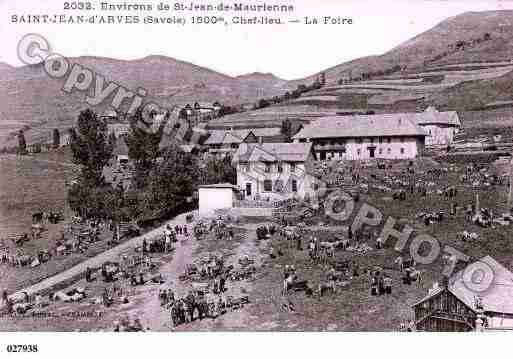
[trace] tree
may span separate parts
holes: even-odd
[[[82,165],[82,177],[89,186],[94,187],[101,186],[104,180],[102,172],[104,167],[108,164],[114,147],[109,142],[106,122],[100,119],[94,111],[88,109],[81,112],[78,117],[77,124],[77,129],[71,129],[70,134],[71,147],[74,163]]]
[[[302,84],[301,84],[297,86],[297,90],[300,94],[308,91],[308,89],[306,85]]]
[[[282,123],[281,130],[281,134],[282,134],[286,137],[286,141],[288,142],[292,136],[292,123],[289,119],[285,119]]]
[[[147,127],[141,127],[141,124],[146,123],[143,119],[143,115],[141,110],[137,110],[130,119],[130,130],[125,139],[128,149],[128,156],[133,162],[135,171],[132,179],[136,188],[140,189],[144,187],[148,184],[149,176],[152,169],[155,165],[156,161],[159,156],[159,147],[169,116],[169,112],[160,124],[156,132]]]
[[[258,102],[257,107],[259,109],[264,108],[270,106],[270,104],[268,100],[264,99],[260,99]]]
[[[489,33],[485,33],[483,37],[483,40],[486,41],[490,40],[491,38],[491,34]]]
[[[222,159],[210,158],[202,170],[201,179],[201,184],[228,183],[235,184],[237,180],[237,173],[235,168],[232,163],[232,159],[229,155]]]
[[[182,152],[175,146],[171,146],[163,153],[162,162],[152,172],[151,178],[149,182],[149,188],[147,206],[157,212],[162,216],[172,216],[182,211],[187,202],[187,198],[192,196],[198,180],[200,176],[197,164],[195,159],[191,154]]]
[[[27,153],[27,147],[25,138],[23,130],[20,130],[18,134],[18,153],[22,155],[28,154]]]
[[[56,127],[53,131],[52,138],[52,147],[55,148],[59,148],[60,146],[60,134],[58,129]]]
[[[109,138],[108,140],[110,147],[111,145],[113,149],[115,148],[117,141],[117,140],[116,136],[114,132],[112,132],[109,134]]]

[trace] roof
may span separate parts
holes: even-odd
[[[193,150],[198,148],[198,146],[194,144],[190,144],[186,145],[181,145],[179,146],[182,151],[188,153],[192,152]]]
[[[312,151],[312,143],[264,143],[262,144],[245,144],[241,145],[235,154],[234,159],[235,161],[244,162],[278,162],[282,161],[287,162],[305,162]]]
[[[379,115],[364,115],[342,116],[332,116],[320,118],[307,125],[293,137],[294,139],[307,138],[328,138],[341,137],[345,138],[368,137],[420,136],[418,137],[427,136],[425,131],[412,120],[412,114],[381,114]]]
[[[454,276],[457,278],[449,287],[450,292],[454,294],[459,299],[471,308],[474,308],[475,296],[481,296],[483,308],[487,312],[491,312],[513,314],[513,273],[507,269],[490,256],[486,256],[477,262],[485,265],[491,269],[493,273],[493,281],[489,288],[483,292],[477,293],[468,288],[462,275],[461,271]]]
[[[461,125],[457,112],[455,111],[439,112],[435,107],[431,106],[421,113],[412,113],[414,122],[419,125],[437,124],[441,124],[460,127]]]
[[[242,143],[247,136],[252,133],[257,137],[268,137],[279,136],[281,133],[281,128],[254,128],[234,130],[213,130],[209,131],[211,136],[205,141],[205,144],[219,144],[238,143]]]
[[[232,189],[238,191],[239,189],[238,187],[232,184],[228,183],[217,183],[219,184],[201,185],[197,188],[211,188],[228,189]]]
[[[466,305],[473,310],[475,310],[475,300],[478,295],[481,299],[483,307],[485,312],[493,312],[498,313],[513,314],[513,273],[507,269],[490,256],[487,256],[474,263],[479,263],[491,269],[493,273],[493,280],[489,288],[482,292],[473,291],[465,282],[463,275],[463,271],[456,273],[450,280],[448,290]],[[430,292],[427,296],[413,305],[413,307],[427,300],[436,296],[446,289],[442,287],[438,287]]]
[[[210,135],[208,139],[203,143],[207,145],[218,144],[241,143],[244,139],[234,134],[234,131],[213,130],[215,131],[210,131]]]

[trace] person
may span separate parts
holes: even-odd
[[[86,282],[91,282],[91,276],[92,272],[90,267],[88,266],[86,269]]]
[[[143,253],[147,253],[148,249],[148,244],[146,238],[143,239],[142,247],[142,251]]]
[[[171,233],[170,233],[165,236],[165,248],[164,248],[166,253],[170,252],[171,250]]]
[[[225,274],[221,274],[220,278],[219,279],[219,289],[220,293],[223,293],[225,291],[225,287],[226,279]]]
[[[383,282],[384,280],[384,289],[386,294],[391,294],[392,292],[392,280],[389,276],[385,276]]]
[[[378,250],[383,248],[383,239],[380,237],[379,236],[376,240],[376,249],[378,249]]]

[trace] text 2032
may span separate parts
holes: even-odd
[[[89,2],[64,2],[64,10],[92,10],[93,8],[91,3]]]

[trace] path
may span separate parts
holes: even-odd
[[[105,262],[116,258],[127,250],[139,246],[141,246],[144,238],[149,239],[163,233],[164,228],[167,224],[171,224],[174,228],[175,223],[185,223],[185,217],[190,213],[198,214],[194,212],[189,212],[180,215],[165,223],[161,226],[143,235],[131,239],[92,258],[86,260],[62,272],[33,285],[13,293],[10,297],[14,299],[23,297],[23,292],[26,292],[30,295],[49,289],[60,283],[67,281],[73,278],[84,274],[88,266],[90,268],[99,267]]]

